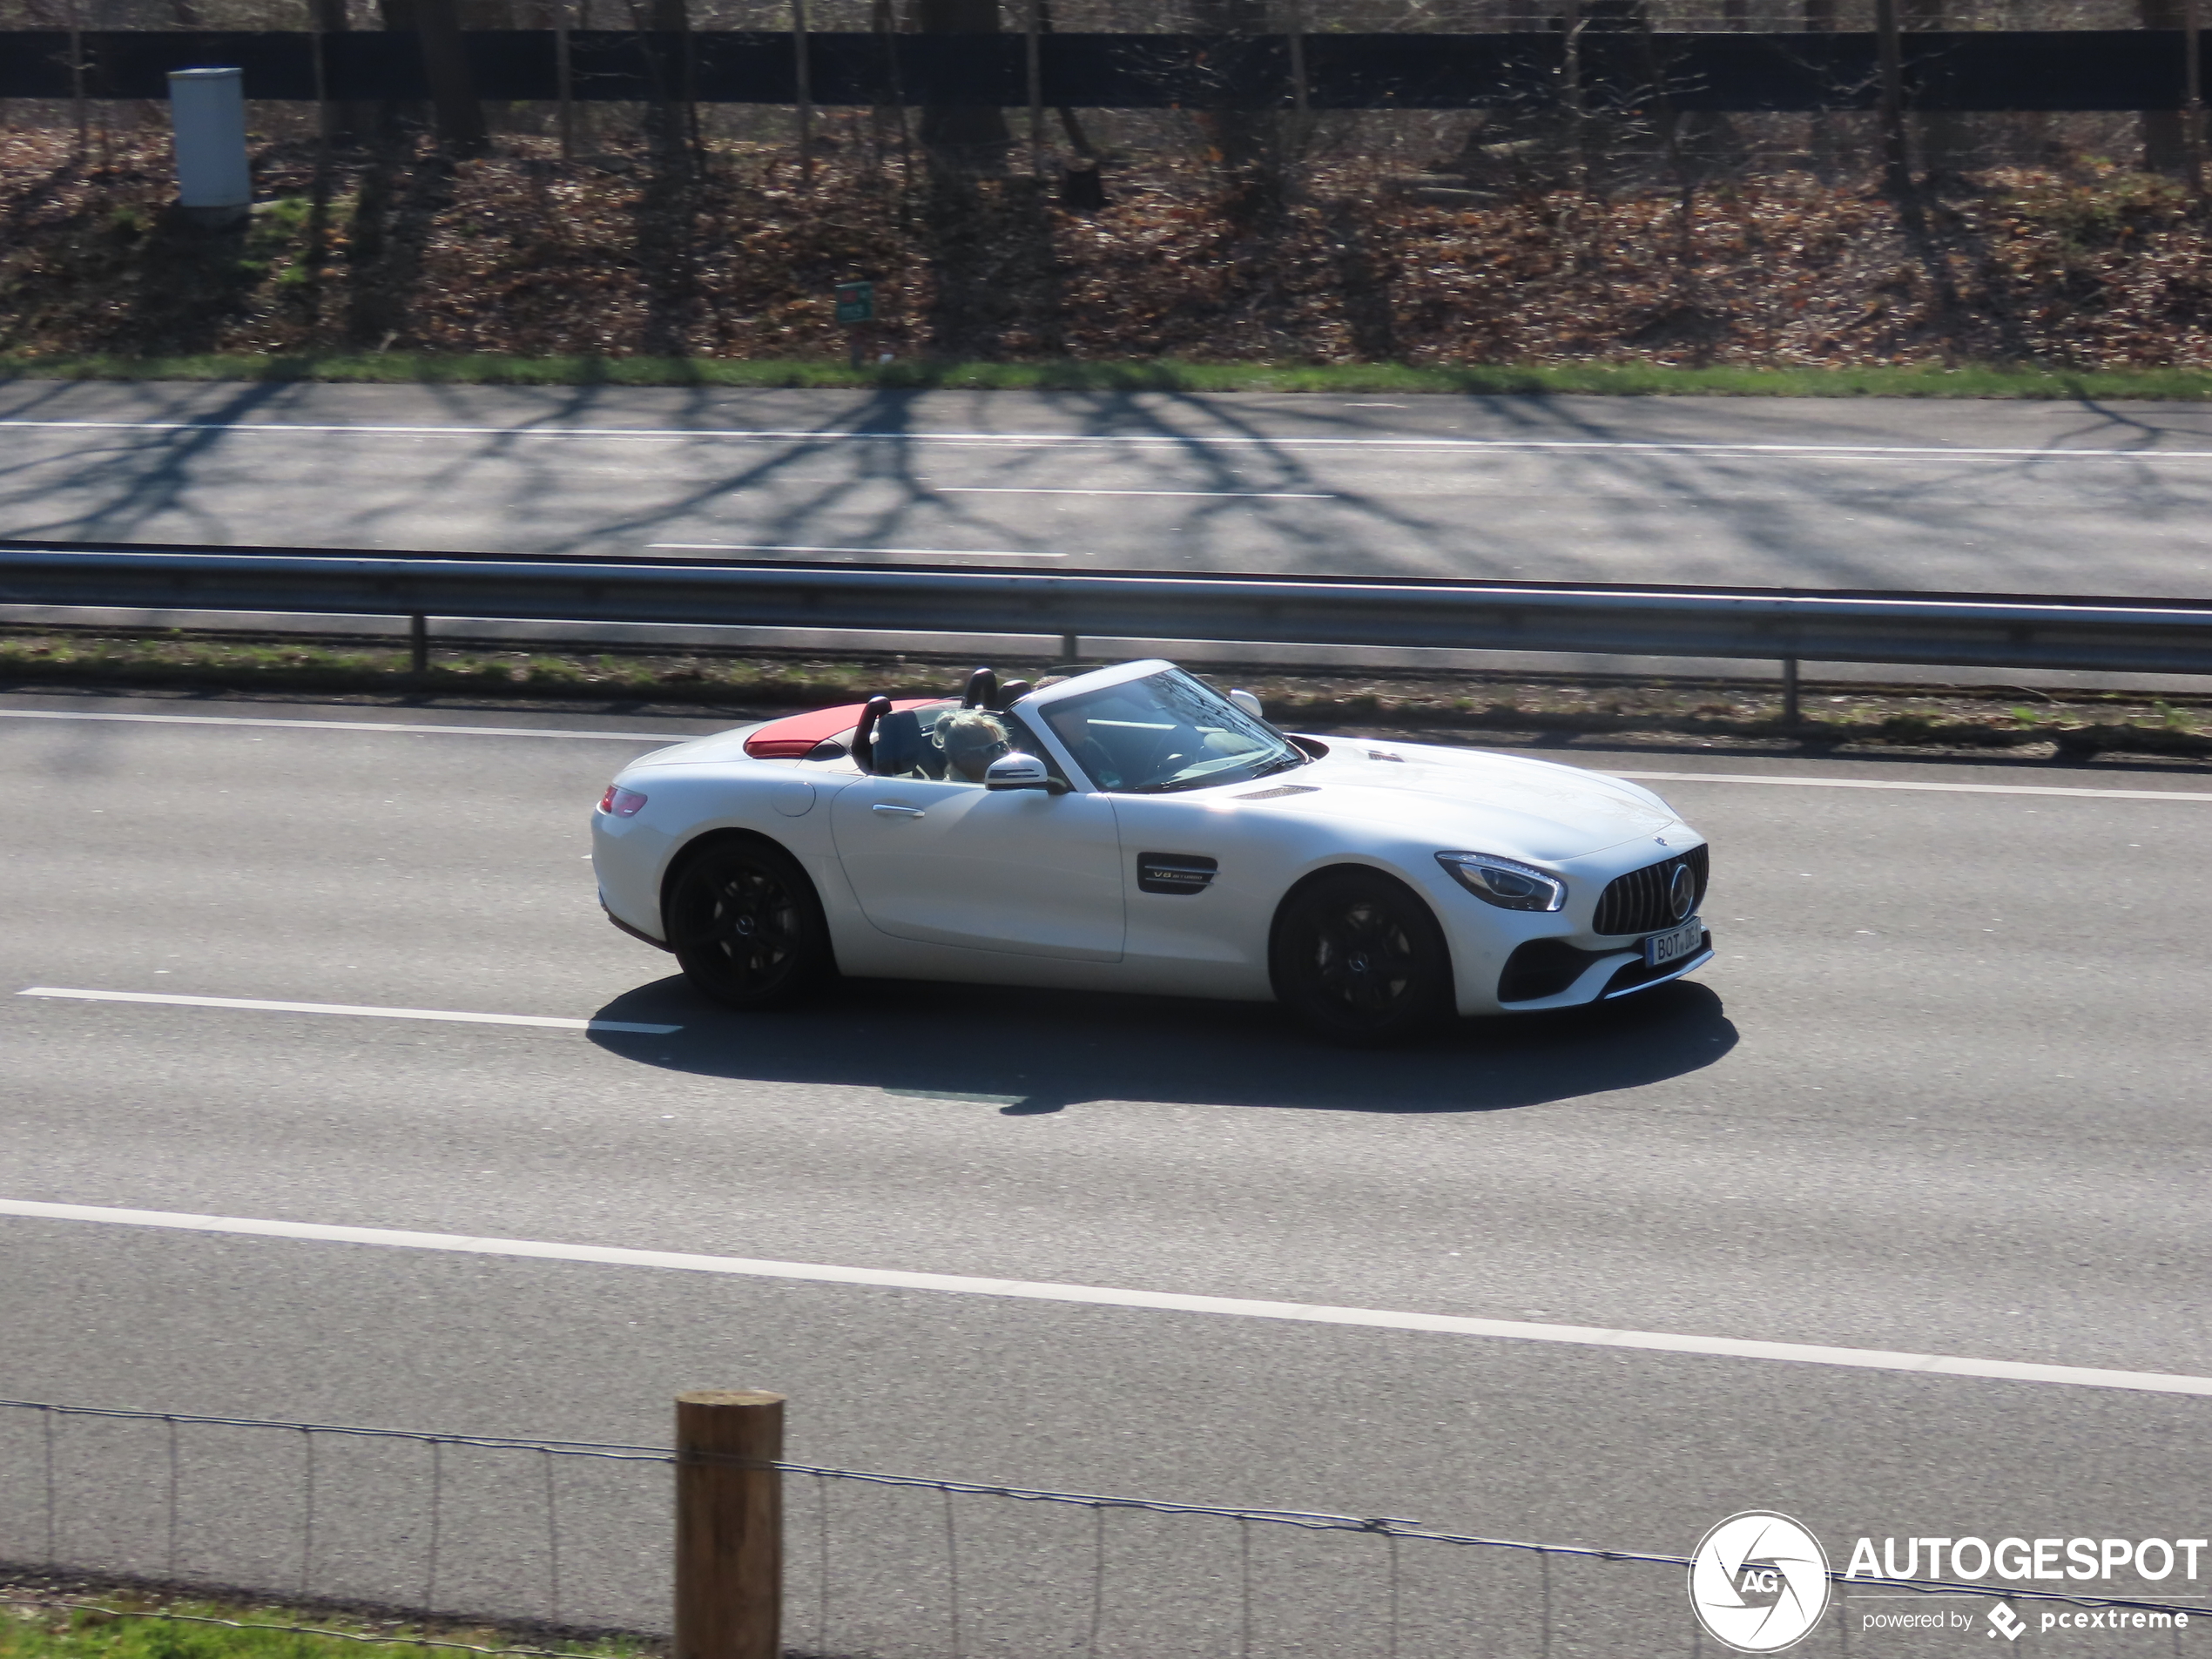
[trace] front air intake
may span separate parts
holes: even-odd
[[[1709,848],[1703,845],[1615,879],[1604,890],[1596,908],[1592,931],[1602,935],[1628,935],[1656,932],[1673,927],[1696,911],[1704,896],[1709,880]],[[1696,886],[1693,901],[1682,916],[1676,915],[1670,902],[1670,893],[1676,869],[1688,867]]]

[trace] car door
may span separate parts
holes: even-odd
[[[1124,929],[1122,863],[1113,804],[1103,794],[988,790],[976,783],[865,777],[838,792],[831,814],[833,834],[845,871],[867,921],[886,934],[913,941],[1078,961],[1117,961],[1122,957]]]

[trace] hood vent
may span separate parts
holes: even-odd
[[[1239,800],[1261,800],[1285,798],[1312,792],[1318,792],[1318,786],[1291,785],[1284,785],[1236,797]]]

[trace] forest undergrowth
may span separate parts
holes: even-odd
[[[174,212],[165,137],[125,133],[78,158],[67,133],[0,130],[0,359],[210,354],[498,353],[533,357],[843,360],[849,339],[832,317],[835,283],[873,280],[881,318],[862,341],[869,361],[1404,363],[1415,365],[1628,363],[1797,368],[2007,363],[2081,369],[2212,367],[2212,219],[2180,183],[2096,160],[1960,178],[1907,215],[1864,178],[1826,182],[1795,169],[1619,185],[1605,192],[1529,185],[1474,203],[1432,205],[1352,165],[1312,166],[1278,206],[1223,186],[1217,170],[1170,155],[1127,157],[1109,169],[1104,209],[1074,212],[1028,176],[935,179],[831,151],[805,190],[786,151],[720,144],[697,171],[637,152],[562,162],[545,139],[505,138],[496,157],[455,162],[421,142],[320,156],[312,142],[262,144],[251,222],[226,232],[190,226]]]

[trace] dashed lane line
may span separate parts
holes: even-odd
[[[672,1271],[1159,1312],[1399,1331],[1706,1357],[1786,1362],[1950,1378],[2212,1396],[2212,1377],[2017,1362],[2006,1360],[1483,1318],[1440,1314],[1273,1301],[504,1238],[1,1199],[0,1215],[30,1218]]]
[[[69,1000],[466,1023],[646,1035],[669,1035],[684,1029],[680,1025],[631,1022],[605,1020],[252,999],[229,998],[38,986],[20,990],[18,995]]]

